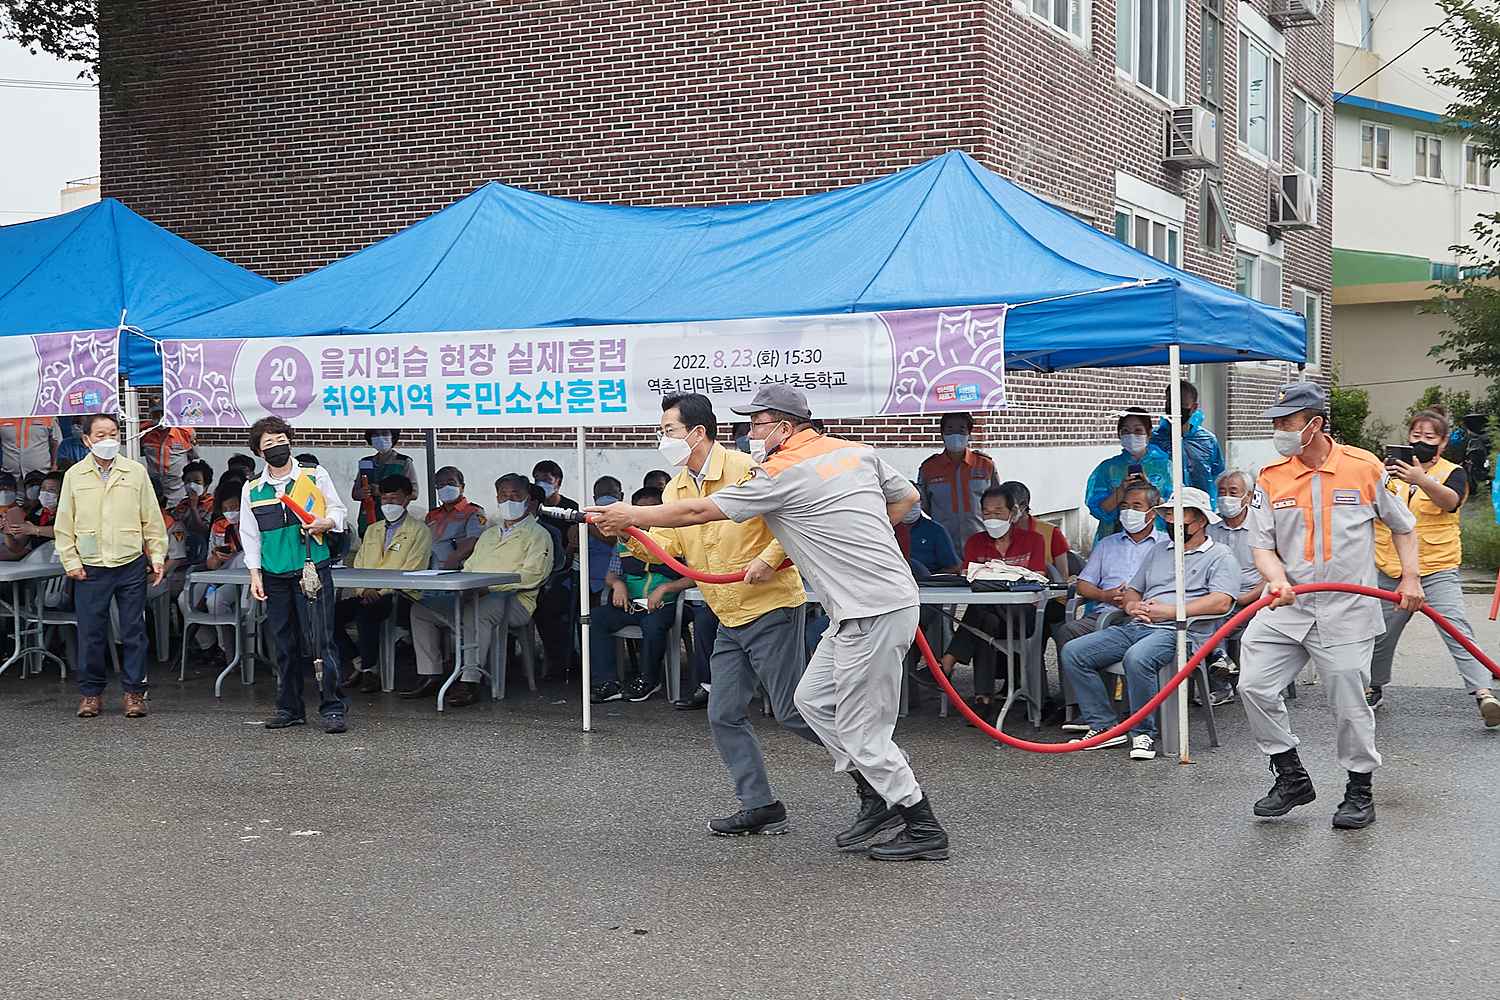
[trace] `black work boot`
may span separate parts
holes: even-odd
[[[869,855],[872,859],[886,861],[931,860],[946,860],[949,856],[949,838],[933,814],[929,798],[925,797],[914,806],[897,806],[905,822],[905,828],[893,839],[870,849]]]
[[[752,809],[743,809],[731,816],[710,820],[709,831],[716,836],[728,837],[760,835],[772,836],[786,834],[789,828],[786,810],[782,803],[775,801],[768,805]]]
[[[852,826],[836,835],[836,846],[841,850],[853,850],[861,848],[880,833],[902,825],[903,819],[898,808],[889,806],[862,775],[856,771],[851,774],[858,789],[860,808]]]
[[[1270,757],[1270,768],[1276,776],[1275,783],[1267,795],[1254,804],[1253,813],[1260,817],[1277,817],[1285,815],[1297,806],[1315,801],[1316,794],[1308,774],[1302,765],[1295,749],[1291,749]]]
[[[1374,823],[1376,818],[1372,787],[1372,774],[1351,772],[1348,775],[1345,797],[1338,807],[1332,819],[1332,826],[1337,829],[1362,829]]]

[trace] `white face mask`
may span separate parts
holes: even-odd
[[[1219,496],[1217,507],[1220,514],[1226,518],[1235,518],[1244,510],[1244,498],[1227,496]]]
[[[59,498],[59,493],[48,491],[43,491],[39,493],[39,501],[44,508],[51,510],[56,508]]]
[[[224,519],[231,525],[237,525],[240,520],[240,510],[228,510],[223,512]]]
[[[678,438],[664,435],[659,439],[658,450],[664,460],[674,467],[680,467],[686,464],[692,452],[692,447],[686,438]]]
[[[439,503],[444,504],[455,502],[462,496],[462,490],[460,486],[450,484],[438,487],[436,493]]]
[[[987,518],[983,520],[983,527],[990,536],[997,539],[1006,535],[1010,529],[1012,522],[1009,520],[994,518]]]
[[[373,435],[370,439],[370,444],[379,454],[389,450],[393,447],[393,437],[390,435]]]
[[[621,502],[622,498],[611,495],[601,495],[594,498],[595,506],[607,506]]]
[[[395,522],[405,515],[406,510],[405,506],[398,504],[382,504],[381,507],[382,516],[387,523]]]
[[[921,518],[922,514],[920,503],[914,505],[910,511],[906,514],[902,520],[902,524],[912,524],[916,522]]]
[[[773,446],[769,443],[779,424],[772,427],[771,431],[762,439],[750,439],[750,452],[753,460],[759,464],[765,462],[771,453],[778,449],[784,444],[784,440],[778,442]]]
[[[189,494],[195,497],[203,495],[206,489],[203,483],[190,482],[186,484],[186,489]]]
[[[1135,533],[1144,529],[1153,520],[1153,515],[1149,512],[1126,508],[1119,511],[1119,519],[1122,527],[1129,533]]]
[[[1140,456],[1146,451],[1149,441],[1148,435],[1143,434],[1120,434],[1119,438],[1122,448],[1132,456]]]
[[[527,514],[527,504],[523,501],[510,501],[499,501],[499,509],[502,520],[509,522],[518,521]]]
[[[543,491],[546,497],[551,498],[557,495],[560,487],[560,483],[547,479],[537,479],[535,482]]]
[[[956,453],[964,451],[968,448],[969,440],[969,435],[962,433],[943,434],[944,449],[952,453]]]
[[[118,455],[120,448],[120,443],[118,439],[110,439],[106,438],[94,442],[90,447],[91,452],[98,460],[107,462],[111,461]]]
[[[1302,437],[1314,418],[1310,418],[1301,430],[1293,431],[1273,430],[1273,444],[1277,453],[1285,457],[1291,457],[1301,454],[1305,447]]]

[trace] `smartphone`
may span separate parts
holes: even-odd
[[[366,458],[359,461],[359,470],[361,474],[366,475],[375,472],[375,463],[373,459]]]
[[[1127,472],[1127,476],[1144,476],[1142,463],[1133,463],[1128,466]]]
[[[1415,453],[1413,447],[1409,445],[1386,445],[1385,462],[1388,466],[1397,460],[1408,465],[1415,464]]]

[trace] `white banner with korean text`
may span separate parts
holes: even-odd
[[[998,409],[1004,407],[1004,305],[819,316],[683,323],[458,332],[178,341],[162,344],[166,422],[188,427],[243,427],[268,414],[312,428],[655,425],[663,395],[702,392],[728,420],[730,406],[747,402],[762,384],[781,381],[805,390],[815,418],[839,418]]]

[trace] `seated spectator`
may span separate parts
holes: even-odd
[[[660,493],[672,479],[672,474],[663,470],[652,470],[643,477],[643,489],[653,489]]]
[[[28,471],[23,478],[20,501],[28,514],[37,509],[42,482],[49,470],[39,470]]]
[[[1003,486],[1009,487],[1017,499],[1016,526],[1036,533],[1042,537],[1050,566],[1056,571],[1050,574],[1055,580],[1066,581],[1070,579],[1069,560],[1070,546],[1065,532],[1059,527],[1034,516],[1031,509],[1031,495],[1028,487],[1017,481],[1007,481]]]
[[[400,430],[366,430],[365,439],[374,450],[374,454],[360,459],[356,478],[351,489],[351,497],[359,506],[360,512],[356,529],[362,539],[367,528],[379,519],[379,492],[385,479],[391,476],[402,476],[412,483],[417,481],[415,465],[410,457],[395,450],[400,438]]]
[[[667,651],[668,639],[675,620],[677,593],[693,587],[693,582],[662,566],[635,558],[621,541],[612,559],[604,581],[610,600],[590,613],[593,618],[590,633],[591,665],[594,686],[591,699],[596,703],[611,702],[623,698],[632,702],[645,702],[661,689],[663,661]],[[622,689],[618,677],[616,631],[631,625],[640,626],[642,633],[639,674]],[[659,505],[662,501],[660,491],[642,487],[632,496],[631,503],[638,505]]]
[[[24,520],[13,525],[7,524],[4,529],[8,543],[14,541],[17,547],[24,545],[26,554],[33,551],[39,546],[52,539],[57,507],[61,492],[62,472],[48,472],[43,474],[38,487],[38,497],[36,505],[27,513]]]
[[[537,591],[553,565],[552,536],[531,515],[528,479],[512,472],[496,481],[499,522],[485,531],[462,568],[468,572],[513,572],[521,578],[515,583],[496,586],[478,604],[476,620],[468,623],[475,633],[462,639],[482,657],[488,654],[494,630],[526,625],[536,607]],[[442,659],[440,632],[452,619],[451,600],[444,609],[425,602],[411,609],[411,627],[421,685],[402,696],[414,698],[434,694],[441,685]],[[474,665],[466,669],[447,700],[447,705],[462,707],[476,702],[480,669]]]
[[[535,616],[536,626],[541,637],[548,673],[563,677],[569,673],[574,662],[577,607],[577,593],[572,579],[566,575],[553,580],[539,595]],[[535,464],[531,476],[544,495],[543,505],[575,511],[579,509],[578,503],[562,493],[563,475],[561,467],[555,461],[543,460]],[[542,524],[554,530],[562,537],[565,563],[571,564],[578,545],[577,525],[538,515]]]
[[[1046,549],[1040,534],[1015,526],[1020,494],[1008,483],[986,489],[980,499],[980,513],[984,531],[969,538],[964,545],[963,568],[995,560],[1043,574],[1047,572]],[[941,663],[946,675],[960,662],[971,663],[974,668],[974,695],[970,707],[992,726],[999,712],[994,701],[998,649],[985,640],[987,636],[1004,641],[1008,634],[1007,617],[997,605],[971,604],[944,654]],[[1034,630],[1034,619],[1027,619],[1027,634]]]
[[[1100,620],[1113,610],[1123,610],[1127,585],[1135,576],[1147,552],[1168,535],[1159,529],[1154,511],[1160,499],[1155,487],[1143,482],[1134,482],[1125,490],[1118,514],[1123,529],[1096,542],[1076,582],[1076,595],[1085,601],[1083,616],[1061,624],[1053,631],[1059,653],[1069,641],[1097,631]]]
[[[1236,608],[1245,607],[1259,599],[1264,589],[1264,581],[1254,563],[1250,539],[1248,516],[1255,485],[1248,474],[1239,470],[1229,470],[1219,475],[1216,483],[1219,513],[1223,520],[1210,526],[1209,533],[1215,542],[1229,549],[1234,555],[1241,570],[1241,591],[1236,597]],[[1235,692],[1227,673],[1221,666],[1215,666],[1210,672],[1211,687],[1210,700],[1215,707],[1233,701]]]
[[[65,418],[59,419],[63,437],[57,448],[56,461],[58,470],[64,472],[89,454],[89,446],[83,439],[78,418]]]
[[[237,477],[245,481],[255,478],[257,463],[253,457],[240,453],[230,456],[226,463],[225,477]]]
[[[1122,608],[1131,620],[1070,641],[1062,651],[1062,670],[1071,685],[1084,721],[1090,725],[1084,740],[1110,729],[1117,719],[1102,672],[1116,663],[1123,663],[1129,704],[1132,712],[1148,702],[1159,690],[1159,670],[1176,662],[1176,583],[1173,544],[1170,537],[1148,549],[1135,575],[1124,589]],[[1183,488],[1185,613],[1188,618],[1219,617],[1231,611],[1241,587],[1241,571],[1230,549],[1214,542],[1207,530],[1218,517],[1203,490]],[[1154,712],[1131,729],[1131,760],[1155,759],[1159,734]],[[1188,632],[1189,654],[1215,630],[1214,621],[1193,623]],[[1120,746],[1128,740],[1123,733],[1099,746]],[[1160,504],[1156,510],[1164,517],[1171,518],[1171,504]]]
[[[1150,416],[1143,408],[1130,408],[1117,419],[1117,431],[1121,446],[1121,453],[1100,463],[1090,475],[1086,489],[1086,502],[1089,510],[1099,523],[1095,536],[1096,541],[1120,530],[1118,515],[1126,487],[1136,483],[1148,483],[1156,488],[1160,497],[1166,499],[1171,497],[1171,461],[1166,452],[1150,443]]]
[[[211,523],[204,567],[209,570],[244,567],[244,559],[239,537],[240,507],[244,481],[228,475],[220,479],[212,498]],[[177,597],[185,620],[190,609],[224,616],[238,607],[241,589],[235,585],[190,584]],[[211,661],[226,662],[232,654],[234,631],[229,625],[212,628],[202,627],[194,630],[193,638],[201,657]]]
[[[17,561],[23,559],[31,550],[28,538],[22,534],[18,534],[20,527],[25,524],[27,513],[19,498],[17,481],[14,474],[0,471],[0,531],[4,532],[4,544],[0,548],[0,561]]]
[[[903,554],[912,568],[914,576],[919,580],[937,574],[953,574],[961,571],[962,565],[953,541],[944,527],[924,513],[919,499],[902,522],[893,528]]]
[[[432,535],[432,569],[457,570],[472,552],[487,523],[483,508],[464,497],[465,480],[461,471],[451,465],[438,470],[435,476],[437,507],[426,514],[426,523]]]
[[[185,496],[171,509],[171,515],[177,523],[183,526],[187,536],[189,561],[195,564],[203,562],[207,555],[209,534],[214,519],[213,514],[215,503],[210,487],[213,480],[212,467],[206,462],[196,459],[185,467],[182,474]]]
[[[427,525],[407,515],[407,508],[414,498],[414,485],[405,475],[391,474],[379,483],[380,518],[366,530],[352,565],[356,569],[375,569],[402,572],[428,569],[431,556],[432,535]],[[335,637],[340,649],[340,662],[347,667],[343,685],[352,689],[358,679],[361,692],[373,693],[381,690],[379,663],[381,631],[386,620],[404,621],[409,613],[409,602],[399,600],[393,589],[365,588],[339,599],[335,607]],[[359,636],[357,647],[349,638],[347,630],[353,623]],[[421,599],[420,592],[408,591],[404,595],[414,601]]]
[[[588,525],[588,541],[590,601],[591,606],[597,606],[603,603],[606,593],[605,578],[616,550],[616,541],[600,534],[594,526]],[[623,486],[616,477],[604,476],[596,480],[592,494],[595,505],[602,507],[621,502],[623,498]]]

